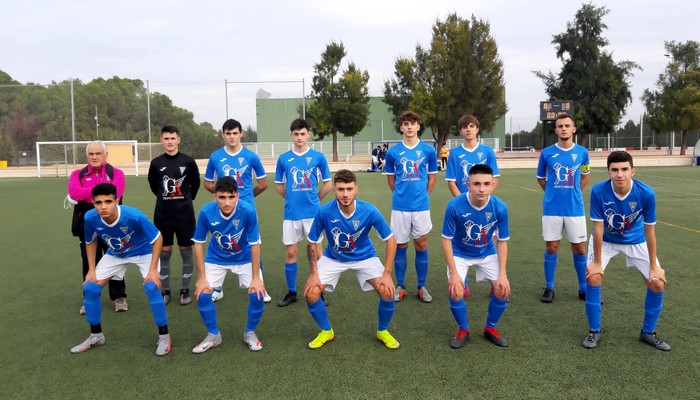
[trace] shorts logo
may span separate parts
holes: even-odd
[[[334,227],[331,231],[333,242],[333,251],[337,253],[352,253],[356,248],[356,242],[357,240],[364,230],[364,228],[356,233],[352,234],[344,232],[338,227]]]

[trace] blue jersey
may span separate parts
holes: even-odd
[[[498,168],[495,151],[489,146],[480,144],[473,149],[468,149],[461,145],[452,149],[449,154],[446,170],[445,181],[454,181],[461,193],[466,193],[468,190],[467,186],[468,178],[468,174],[472,166],[479,164],[484,164],[489,166],[493,171],[493,176],[497,178],[500,174]]]
[[[275,177],[275,184],[281,183],[285,184],[286,192],[284,210],[284,220],[299,220],[313,218],[320,206],[320,200],[318,196],[318,186],[323,182],[331,180],[329,165],[324,155],[316,150],[309,148],[304,154],[298,154],[291,150],[284,153],[278,158]]]
[[[120,258],[152,254],[152,244],[161,233],[148,218],[141,211],[129,206],[117,206],[118,216],[115,222],[109,225],[101,218],[95,209],[88,211],[85,215],[84,227],[85,231],[85,243],[91,243],[98,238],[108,246],[107,254]]]
[[[230,154],[225,147],[212,153],[209,159],[206,170],[204,179],[208,181],[215,181],[219,178],[227,176],[235,177],[238,187],[238,191],[241,199],[249,203],[255,207],[254,192],[253,171],[256,179],[267,177],[261,161],[258,155],[252,151],[244,147],[236,154]]]
[[[646,242],[644,231],[644,225],[652,225],[656,223],[656,204],[655,193],[651,187],[639,181],[632,180],[630,192],[624,197],[619,196],[613,191],[612,181],[608,179],[593,186],[590,199],[590,220],[595,221],[602,221],[604,225],[603,241],[621,244],[638,244]]]
[[[480,258],[498,253],[492,236],[497,232],[498,240],[509,240],[509,232],[508,211],[505,203],[492,194],[484,207],[476,209],[469,201],[467,194],[460,194],[447,203],[441,236],[451,240],[454,255],[463,258]]]
[[[245,201],[239,200],[232,214],[227,217],[223,216],[218,207],[216,201],[211,202],[202,207],[200,211],[193,240],[197,243],[206,243],[208,232],[212,235],[204,262],[222,265],[239,265],[252,262],[250,246],[261,243],[257,218],[254,207]]]
[[[375,249],[369,236],[372,226],[378,233],[380,238],[385,241],[394,234],[391,229],[377,208],[370,203],[360,200],[355,200],[355,210],[352,215],[346,216],[340,210],[336,199],[322,206],[316,215],[307,238],[308,242],[319,243],[322,232],[325,230],[329,242],[323,254],[327,257],[342,262],[362,261],[376,256]]]
[[[399,211],[425,211],[430,209],[430,200],[428,190],[428,174],[437,174],[437,154],[435,148],[420,140],[414,147],[409,148],[402,141],[389,149],[386,155],[385,166],[385,174],[390,175],[395,175],[395,186],[392,196],[392,209]]]
[[[587,149],[576,144],[570,149],[562,149],[555,144],[543,149],[539,158],[537,170],[537,179],[546,179],[543,206],[543,216],[585,216],[584,203],[580,184],[582,175],[590,174],[590,163]]]

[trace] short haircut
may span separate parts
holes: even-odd
[[[216,181],[215,188],[215,193],[219,192],[222,193],[238,193],[238,186],[236,181],[233,177],[227,176],[221,178]]]
[[[356,176],[352,171],[345,169],[341,169],[336,172],[333,179],[334,183],[352,183],[356,182]]]
[[[177,127],[173,125],[166,125],[161,128],[161,135],[164,133],[172,133],[180,135]]]
[[[299,118],[294,120],[293,120],[290,126],[290,132],[293,131],[297,131],[302,129],[306,129],[310,131],[310,128],[308,122],[304,119]]]
[[[477,118],[472,115],[463,115],[458,121],[458,129],[461,129],[466,127],[470,124],[474,124],[479,130],[480,128],[480,124]]]
[[[86,155],[89,155],[89,147],[95,144],[99,144],[102,148],[102,150],[103,154],[107,154],[107,148],[106,144],[102,141],[101,140],[97,140],[90,142],[86,147]]]
[[[563,112],[561,113],[559,113],[555,122],[555,126],[559,120],[567,118],[572,120],[571,121],[575,127],[575,123],[574,118]]]
[[[470,176],[478,174],[493,175],[493,171],[491,167],[485,164],[477,164],[473,166],[472,166],[468,174]]]
[[[415,112],[408,110],[409,111],[405,111],[398,117],[399,124],[404,124],[402,123],[408,121],[411,122],[415,122],[419,123],[420,121],[420,115]]]
[[[117,189],[115,185],[111,183],[99,183],[92,188],[91,193],[92,197],[94,198],[101,195],[112,195],[116,201],[117,193]]]
[[[628,152],[624,151],[614,151],[609,154],[607,161],[607,168],[610,168],[611,163],[621,163],[628,162],[630,163],[630,167],[634,168],[633,162],[633,158]]]
[[[236,129],[237,128],[242,132],[244,131],[240,122],[234,119],[229,119],[224,122],[224,123],[222,127],[222,131],[231,131]]]

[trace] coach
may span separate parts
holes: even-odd
[[[121,205],[125,184],[125,177],[124,173],[106,162],[108,153],[105,143],[98,140],[90,143],[86,149],[88,165],[72,172],[68,182],[68,200],[75,204],[71,228],[73,236],[78,237],[82,261],[82,270],[83,282],[88,271],[88,264],[84,233],[84,217],[89,210],[94,208],[92,201],[91,191],[94,186],[100,183],[106,182],[114,184],[117,189],[117,197]],[[123,280],[109,280],[109,298],[115,302],[115,311],[119,312],[128,310],[125,289],[125,284]],[[96,264],[107,250],[106,245],[100,240],[97,247]],[[80,309],[81,316],[85,314],[84,305]]]

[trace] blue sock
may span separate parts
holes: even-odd
[[[257,293],[251,293],[249,296],[249,303],[247,312],[248,316],[248,320],[245,332],[254,331],[260,321],[261,317],[264,310],[264,305],[263,298],[258,298]]]
[[[458,301],[456,301],[449,296],[450,308],[452,313],[455,320],[459,326],[459,330],[469,330],[468,318],[466,302],[462,299]]]
[[[307,303],[307,306],[313,318],[322,330],[326,330],[326,331],[331,329],[331,325],[329,321],[326,308],[324,302],[319,298],[314,304]]]
[[[388,301],[380,298],[378,308],[378,331],[382,331],[387,329],[392,319],[395,308],[395,303],[394,298]]]
[[[401,248],[397,246],[396,257],[395,255],[394,265],[397,281],[397,285],[401,286],[405,288],[405,278],[407,267],[407,247]]]
[[[297,278],[298,262],[291,263],[285,263],[285,271],[286,279],[288,287],[288,291],[296,293],[297,292],[296,283]]]
[[[165,303],[161,293],[157,286],[154,282],[148,281],[143,285],[145,293],[149,299],[150,305],[151,310],[156,324],[159,327],[167,325],[167,315]]]
[[[101,307],[100,296],[102,288],[104,287],[92,282],[88,282],[83,286],[84,298],[84,303],[86,314],[86,321],[91,325],[97,325],[101,323]]]
[[[215,335],[220,333],[218,327],[216,320],[217,313],[216,312],[216,308],[212,299],[212,293],[203,293],[199,295],[198,303],[198,307],[202,320],[206,327],[208,332]]]
[[[422,287],[426,285],[426,283],[428,272],[428,250],[422,251],[416,251],[415,265],[417,277],[417,286]]]
[[[586,302],[585,307],[589,323],[590,330],[601,332],[601,286],[595,286],[588,284],[586,290]]]
[[[553,290],[554,286],[555,275],[557,262],[558,253],[550,254],[545,251],[544,254],[544,272],[546,287]]]
[[[587,283],[586,282],[586,277],[587,259],[586,254],[574,254],[573,257],[574,266],[578,279],[579,289],[581,292],[585,292]]]
[[[644,320],[642,330],[643,333],[653,333],[655,330],[656,324],[662,310],[662,305],[664,294],[664,292],[655,292],[650,289],[647,289],[644,308],[645,312]]]
[[[496,324],[498,323],[508,304],[508,299],[500,299],[494,294],[491,298],[488,307],[486,327],[489,328],[495,328]]]

